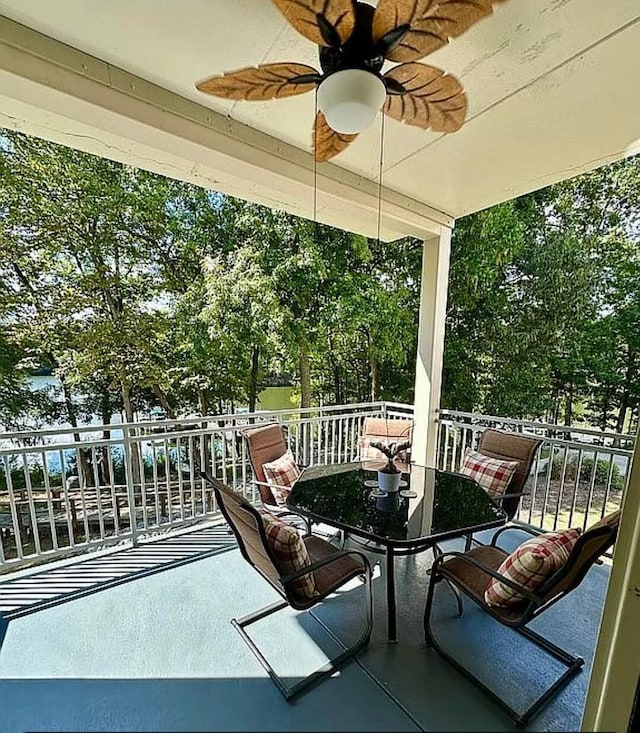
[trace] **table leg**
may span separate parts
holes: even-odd
[[[396,607],[395,585],[394,576],[394,554],[392,546],[386,547],[386,569],[387,591],[388,630],[388,642],[397,642]]]

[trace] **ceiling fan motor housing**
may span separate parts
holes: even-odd
[[[374,44],[372,36],[372,26],[375,8],[365,3],[357,2],[355,27],[349,39],[342,45],[338,46],[334,45],[320,46],[319,51],[320,64],[325,76],[346,69],[361,69],[378,75],[385,61],[383,56]]]

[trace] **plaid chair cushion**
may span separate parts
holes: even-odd
[[[548,577],[562,567],[567,561],[574,546],[580,535],[579,528],[546,533],[525,542],[518,547],[503,562],[496,572],[534,592]],[[506,606],[513,605],[525,599],[524,595],[492,577],[486,588],[484,596],[485,602],[491,606]]]
[[[498,499],[504,494],[518,466],[518,461],[508,461],[495,459],[473,451],[468,451],[465,455],[460,472],[473,478],[485,489],[491,498]]]
[[[269,485],[278,505],[284,505],[291,488],[300,475],[300,470],[297,465],[290,448],[282,456],[268,463],[262,465],[266,481]]]
[[[285,576],[312,564],[305,544],[299,532],[292,526],[279,519],[267,511],[260,511],[268,543],[273,553],[279,573]],[[289,583],[288,587],[297,595],[303,598],[311,598],[318,594],[313,573],[309,573]]]

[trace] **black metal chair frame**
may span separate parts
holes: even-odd
[[[546,594],[572,570],[571,560],[544,582],[542,586],[534,593],[462,552],[453,551],[439,554],[431,567],[424,617],[424,629],[426,646],[432,648],[475,685],[485,692],[491,699],[507,713],[518,726],[524,726],[582,670],[584,658],[572,655],[539,634],[527,628],[527,624],[562,598],[582,581],[589,567],[574,579],[569,589],[561,592],[545,601]],[[500,623],[512,629],[565,665],[568,669],[523,712],[519,713],[468,669],[446,651],[438,642],[431,627],[431,616],[436,584],[444,579],[450,587],[454,586]],[[508,622],[489,606],[481,603],[440,566],[447,560],[454,557],[475,567],[525,596],[528,603],[520,618],[513,622]],[[499,536],[506,531],[523,531],[536,537],[541,531],[522,525],[506,525],[495,532],[490,544],[496,547]],[[604,527],[590,534],[597,537],[596,532],[604,537],[611,531]],[[459,602],[458,608],[460,617],[463,611]]]
[[[373,628],[373,605],[372,570],[369,560],[364,554],[354,550],[343,550],[313,563],[295,572],[279,578],[282,588],[276,584],[253,562],[247,552],[243,541],[224,505],[216,481],[205,472],[201,472],[201,476],[213,487],[219,507],[225,519],[234,532],[243,558],[281,595],[283,599],[237,619],[232,617],[231,623],[288,702],[326,677],[331,675],[369,643]],[[354,643],[347,647],[330,630],[326,629],[343,651],[331,659],[324,665],[293,685],[286,685],[245,629],[249,626],[289,606],[295,609],[308,611],[340,587],[314,599],[311,605],[304,607],[299,606],[286,590],[289,583],[349,555],[354,555],[360,558],[364,565],[364,570],[353,576],[346,578],[345,583],[353,577],[363,577],[366,595],[366,622],[362,633]],[[260,514],[249,504],[246,509],[253,514],[264,548],[276,569],[277,562],[269,546]],[[290,513],[293,517],[300,518],[298,514]]]

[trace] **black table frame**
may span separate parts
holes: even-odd
[[[398,641],[394,558],[416,554],[435,547],[441,542],[489,529],[499,527],[507,523],[507,515],[503,512],[503,519],[470,526],[411,540],[398,540],[380,537],[364,530],[309,511],[292,503],[287,499],[287,506],[292,512],[306,517],[312,521],[329,525],[339,529],[349,535],[354,535],[383,546],[384,550],[371,547],[365,549],[380,554],[384,553],[386,558],[387,633],[388,641],[394,643]],[[460,475],[453,472],[439,471],[444,474]]]

